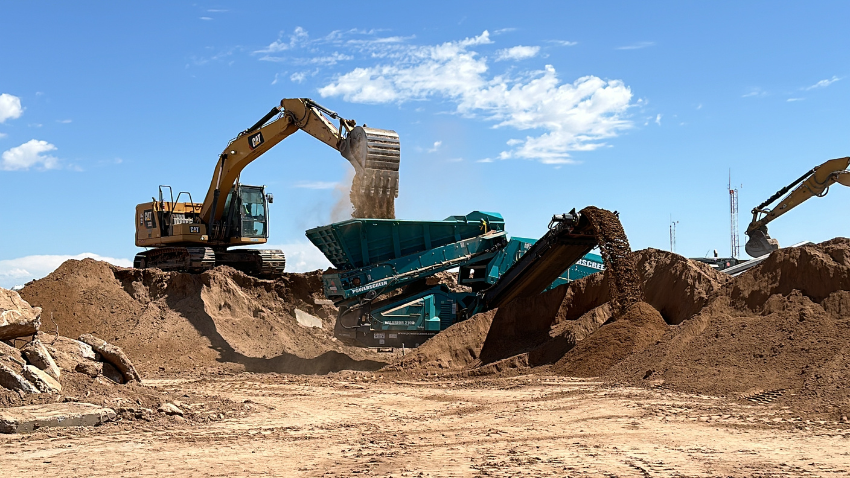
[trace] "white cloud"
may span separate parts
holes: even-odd
[[[399,36],[385,37],[381,37],[366,39],[352,39],[345,42],[350,45],[371,45],[392,44],[403,43],[407,41],[415,38],[415,34],[407,37]]]
[[[433,143],[433,147],[428,149],[427,152],[429,153],[433,153],[437,151],[441,145],[442,143],[442,141],[437,141]]]
[[[655,45],[655,42],[646,41],[640,42],[624,46],[618,47],[615,49],[620,50],[633,50],[647,48]]]
[[[298,46],[307,42],[309,37],[307,31],[300,26],[295,28],[294,32],[290,35],[288,41],[283,41],[283,31],[280,35],[277,40],[273,42],[265,48],[254,52],[256,54],[272,54],[295,48]]]
[[[200,17],[201,20],[207,21],[211,21],[212,19],[213,18],[209,17],[203,16],[205,17]]]
[[[603,80],[594,76],[586,76],[569,83],[561,84],[553,66],[547,65],[544,70],[522,72],[516,78],[487,75],[487,60],[474,51],[475,46],[492,43],[486,30],[479,36],[432,46],[407,46],[403,49],[385,50],[372,55],[377,58],[389,58],[390,62],[372,67],[360,67],[338,76],[330,83],[318,90],[322,97],[341,97],[346,101],[364,103],[396,103],[440,97],[456,102],[458,113],[470,117],[480,117],[496,122],[495,127],[510,127],[519,130],[546,130],[542,135],[509,140],[510,150],[501,152],[500,158],[536,159],[548,164],[565,164],[573,161],[567,159],[570,151],[588,151],[604,145],[601,140],[615,136],[632,123],[623,117],[631,105],[632,91],[620,80]]]
[[[313,189],[317,190],[328,189],[334,189],[338,184],[337,182],[307,181],[300,181],[293,186],[296,188]]]
[[[132,261],[127,259],[107,257],[92,253],[83,253],[76,255],[32,255],[14,259],[0,260],[0,287],[10,288],[16,285],[20,285],[32,280],[41,278],[49,274],[67,260],[72,259],[80,260],[86,258],[92,258],[97,260],[109,262],[115,265],[123,267],[132,267]]]
[[[579,43],[575,41],[555,40],[550,40],[547,42],[552,43],[561,46],[574,46],[578,44]]]
[[[798,98],[789,98],[785,101],[790,102],[795,102],[804,100],[804,98],[796,97]]]
[[[662,114],[657,114],[656,118],[655,119],[655,123],[660,126],[661,124]]]
[[[523,46],[521,45],[496,51],[497,56],[496,61],[512,60],[521,60],[535,57],[540,51],[540,46]]]
[[[306,72],[295,72],[297,73],[293,73],[290,77],[291,82],[301,83],[306,78],[307,74]]]
[[[498,35],[510,32],[516,31],[517,29],[513,27],[507,27],[509,28],[504,28],[495,30],[493,33],[494,35]]]
[[[5,133],[0,132],[0,139],[1,139],[7,136],[7,134]]]
[[[334,65],[340,61],[344,61],[353,59],[353,57],[349,55],[338,53],[340,52],[334,52],[330,55],[303,59],[296,59],[294,63],[305,64]]]
[[[2,161],[0,161],[0,169],[7,170],[26,170],[32,167],[40,167],[40,169],[54,169],[59,167],[59,160],[55,156],[43,154],[57,149],[55,146],[47,142],[33,139],[19,146],[9,149],[2,154]]]
[[[20,98],[6,93],[0,94],[0,123],[4,122],[8,119],[15,119],[20,117],[23,111],[21,104]]]
[[[821,80],[814,84],[810,86],[803,88],[803,90],[809,90],[828,87],[832,84],[842,79],[836,76],[834,76],[830,79]]]
[[[752,88],[749,92],[741,96],[744,98],[751,97],[762,97],[767,95],[767,92],[762,90],[761,88],[755,87],[757,88]]]
[[[495,161],[491,158],[484,158],[479,160],[478,160],[475,162],[482,163],[491,163]]]
[[[56,121],[62,124],[68,124],[72,123],[73,120],[69,119],[66,119],[62,120],[58,120]]]
[[[267,249],[279,249],[283,251],[286,258],[286,265],[285,270],[288,272],[307,272],[331,267],[331,263],[327,259],[316,246],[309,242],[300,242],[278,245],[264,245],[260,248]]]

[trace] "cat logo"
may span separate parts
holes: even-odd
[[[200,233],[200,226],[190,226],[190,233]]]
[[[264,139],[261,132],[257,132],[256,134],[252,135],[248,138],[249,140],[249,145],[252,150],[264,143]]]

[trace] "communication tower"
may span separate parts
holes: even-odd
[[[676,226],[680,221],[673,221],[671,216],[669,229],[670,237],[670,252],[675,252],[676,244]]]
[[[729,177],[728,188],[730,203],[730,236],[731,256],[734,258],[738,258],[740,251],[739,235],[738,226],[738,189],[731,186],[731,170],[730,168]]]

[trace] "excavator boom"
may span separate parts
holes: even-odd
[[[299,129],[304,131],[340,152],[355,167],[355,176],[351,193],[355,217],[394,218],[394,200],[398,193],[398,173],[400,158],[400,144],[397,135],[394,131],[355,126],[355,121],[342,119],[338,114],[306,98],[282,99],[280,105],[274,108],[250,128],[240,133],[225,149],[220,156],[201,211],[201,219],[208,224],[215,224],[221,220],[227,195],[246,166]],[[334,119],[340,119],[340,129],[336,128],[322,113],[327,113]]]
[[[850,187],[850,172],[848,168],[850,164],[850,157],[843,157],[830,160],[812,169],[790,184],[781,189],[769,198],[752,210],[753,218],[746,231],[749,239],[745,246],[746,252],[753,257],[760,257],[778,249],[779,245],[777,240],[770,238],[767,232],[767,225],[774,220],[812,197],[822,197],[827,194],[830,186],[836,183]],[[768,206],[776,201],[788,192],[774,208],[768,210]]]

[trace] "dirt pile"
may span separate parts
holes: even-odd
[[[482,346],[496,312],[495,310],[473,316],[467,320],[454,324],[441,333],[433,337],[417,348],[410,351],[401,359],[385,369],[390,370],[455,370],[473,368],[481,363],[480,359]]]
[[[663,337],[667,329],[667,325],[659,312],[646,302],[635,302],[617,320],[603,325],[594,333],[580,341],[555,363],[552,370],[558,374],[581,377],[590,377],[602,375],[611,367],[630,355],[643,350]]]
[[[544,366],[546,371],[575,376],[600,376],[605,380],[636,385],[661,386],[688,392],[760,400],[776,400],[802,414],[836,420],[850,416],[850,389],[845,385],[850,368],[850,247],[850,239],[840,238],[820,244],[776,251],[767,261],[734,279],[707,266],[664,251],[647,249],[631,255],[645,298],[626,309],[620,319],[614,319],[610,269],[534,297],[519,299],[490,314],[493,326],[482,335],[487,319],[479,317],[475,334],[459,327],[448,329],[422,346],[422,355],[404,362],[408,369],[433,367],[465,374],[502,372]],[[473,352],[447,361],[445,348],[457,346]]]
[[[773,391],[796,409],[835,419],[850,415],[850,395],[846,386],[846,378],[850,368],[850,266],[850,239],[840,238],[820,244],[776,251],[761,265],[734,279],[712,296],[696,316],[670,329],[662,340],[627,358],[610,370],[609,379],[632,383],[660,383],[681,390],[718,395],[752,397],[764,392]]]
[[[161,372],[210,371],[219,370],[264,372],[323,373],[344,369],[374,369],[382,365],[369,351],[345,346],[335,341],[331,335],[337,310],[321,296],[321,273],[289,274],[275,281],[256,279],[224,266],[198,275],[159,271],[118,268],[106,263],[85,259],[81,261],[68,261],[47,277],[29,284],[20,292],[29,303],[43,307],[43,330],[52,330],[57,326],[61,335],[74,336],[91,333],[119,346],[129,355],[144,377]],[[304,327],[295,319],[296,309],[321,319],[322,328]]]

